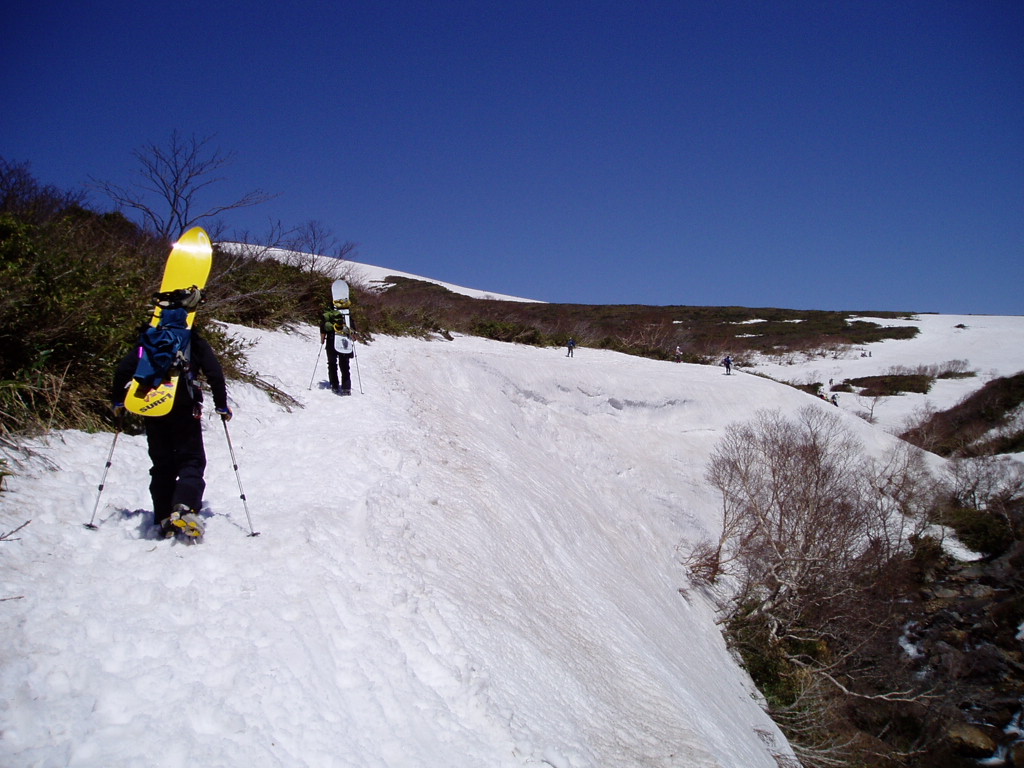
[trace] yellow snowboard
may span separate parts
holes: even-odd
[[[208,235],[202,227],[195,227],[185,232],[174,245],[168,258],[160,288],[160,293],[193,287],[204,288],[212,265],[212,246]],[[176,393],[179,375],[175,374],[167,381],[140,396],[138,382],[133,379],[130,383],[125,400],[125,407],[128,411],[145,416],[162,416],[170,412]],[[162,310],[161,306],[155,306],[150,325],[154,327],[158,325]],[[191,329],[195,315],[195,310],[188,313],[186,323]]]

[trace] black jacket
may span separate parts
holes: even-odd
[[[227,408],[226,383],[222,368],[209,343],[196,332],[192,330],[189,355],[190,361],[189,381],[193,380],[200,373],[204,375],[210,387],[215,407],[222,410]],[[111,392],[111,399],[114,404],[124,403],[127,388],[135,372],[138,361],[138,347],[136,347],[120,361],[115,372]],[[201,401],[201,392],[197,387],[185,386],[181,388],[190,395],[190,401]],[[187,399],[176,397],[174,410],[178,410],[178,405]]]

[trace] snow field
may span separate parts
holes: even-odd
[[[228,385],[236,417],[228,424],[257,537],[249,534],[220,419],[207,419],[207,540],[196,547],[152,537],[145,438],[120,436],[93,531],[86,530],[112,435],[51,434],[0,495],[0,530],[31,520],[17,541],[0,543],[1,638],[6,652],[0,671],[0,764],[41,766],[461,766],[775,768],[772,752],[789,749],[724,645],[709,601],[686,585],[675,547],[717,530],[717,500],[702,478],[708,457],[726,427],[766,407],[792,412],[808,404],[838,412],[871,451],[884,451],[894,439],[850,414],[765,378],[583,349],[567,360],[563,350],[539,349],[464,337],[451,342],[382,337],[360,349],[353,397],[339,398],[319,387],[327,373],[321,356],[313,389],[307,389],[319,346],[315,329],[270,334],[232,326],[231,331],[257,342],[250,354],[254,369],[305,405],[288,412],[250,386]],[[927,348],[931,363],[963,356],[947,343]]]

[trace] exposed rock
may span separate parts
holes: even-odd
[[[947,731],[947,737],[954,746],[957,752],[965,756],[982,758],[990,756],[998,747],[998,740],[991,734],[994,729],[965,722],[953,724]]]
[[[916,656],[910,661],[937,691],[944,691],[946,705],[958,709],[962,719],[946,730],[949,741],[961,755],[979,758],[995,758],[1001,742],[1003,748],[998,757],[1017,768],[1024,768],[1024,741],[1007,747],[1009,740],[1006,729],[1021,722],[1024,705],[1024,645],[1017,635],[1024,620],[1024,568],[1024,549],[1020,543],[1009,553],[989,561],[950,565],[931,573],[931,578],[920,590],[922,601],[908,611],[907,637],[913,640]]]
[[[1024,768],[1024,742],[1017,742],[1010,747],[1008,754],[1009,757],[1013,766]]]

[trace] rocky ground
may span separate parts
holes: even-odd
[[[1024,698],[1024,655],[1022,649],[1024,610],[1024,542],[1019,541],[1005,555],[986,561],[946,564],[929,573],[918,605],[912,609],[906,637],[919,675],[936,683],[936,691],[960,713],[946,733],[953,754],[985,761],[984,765],[1024,766],[1024,730],[1021,723]]]

